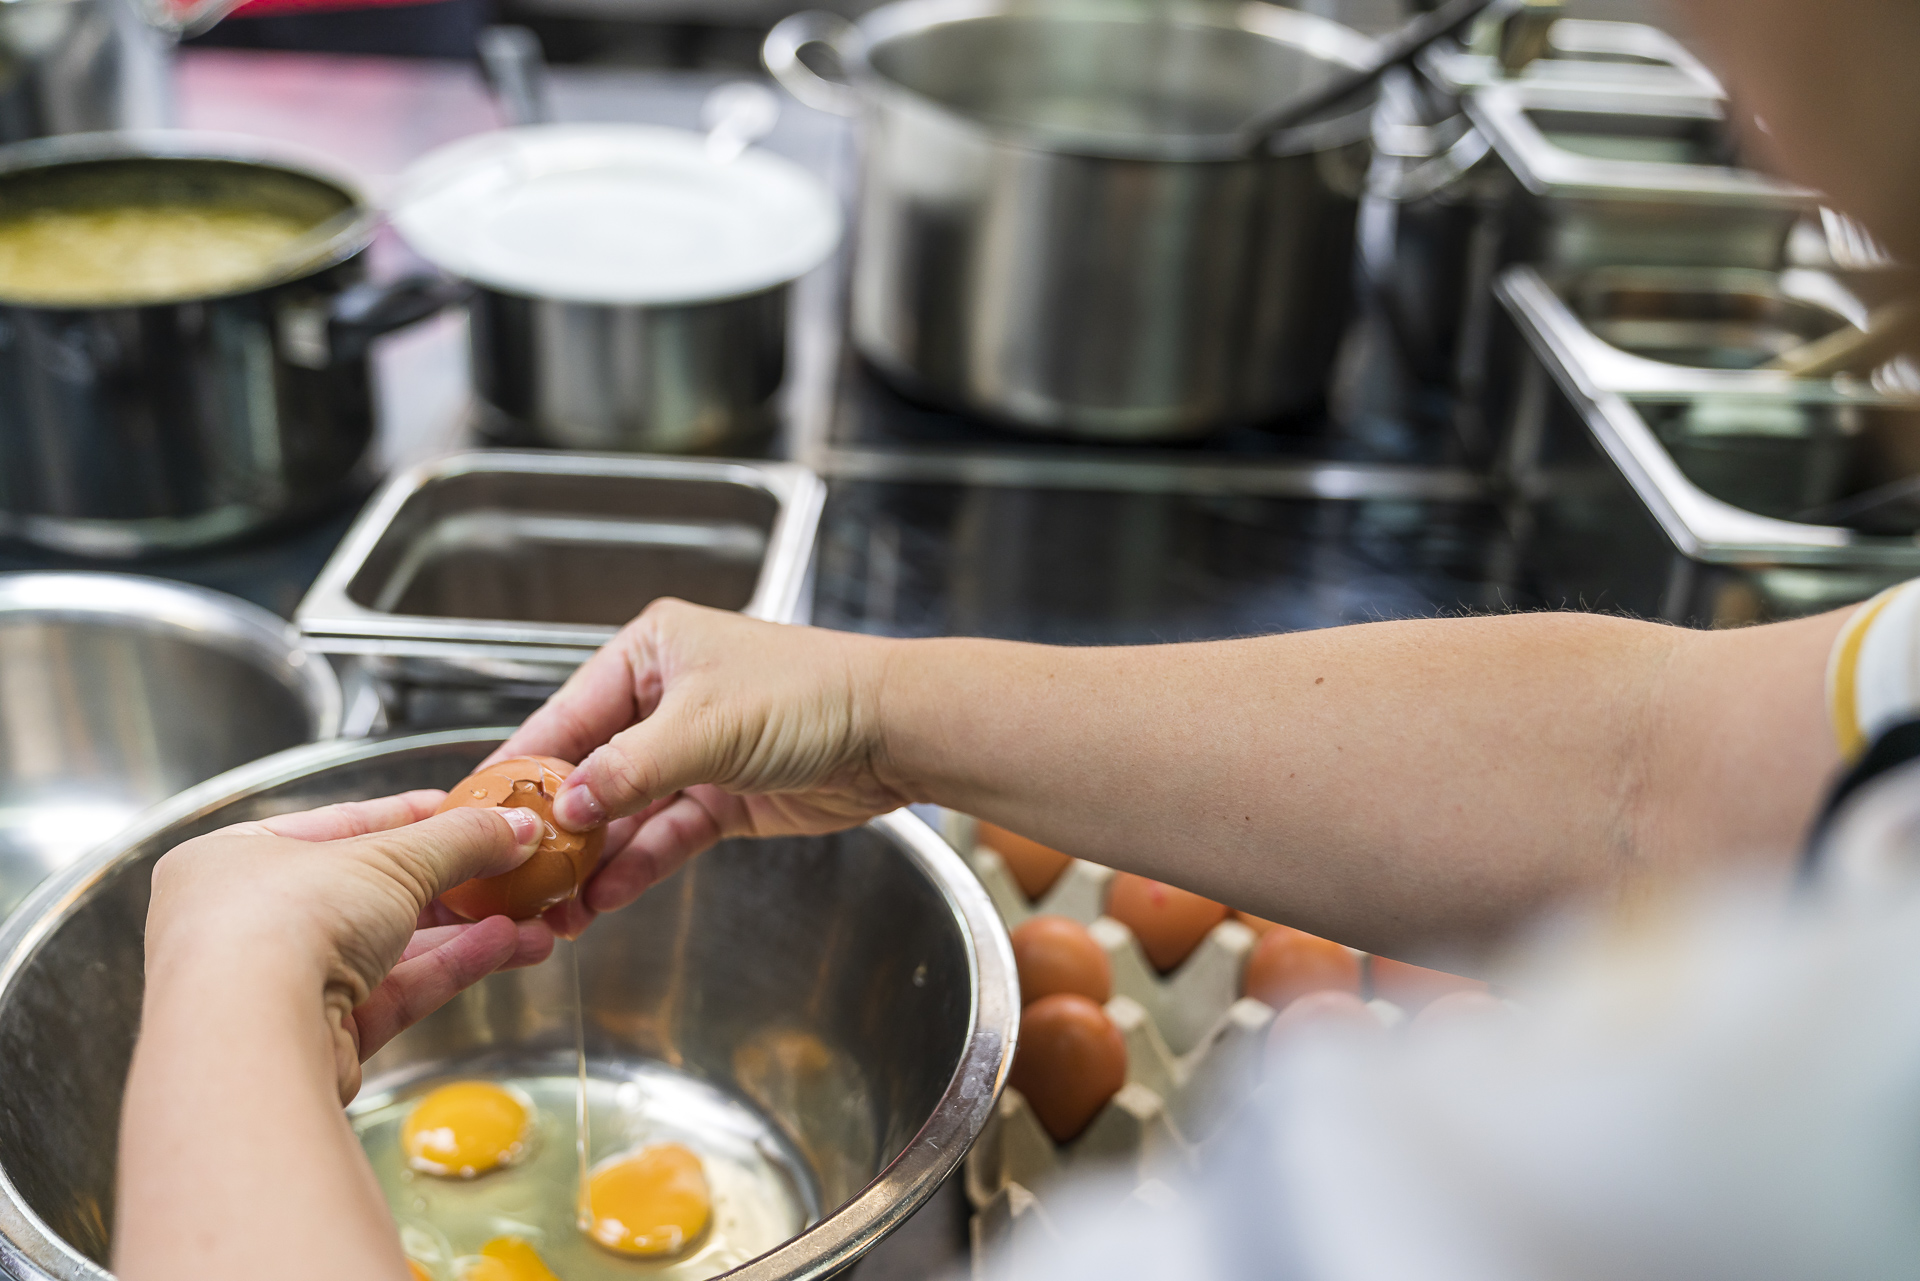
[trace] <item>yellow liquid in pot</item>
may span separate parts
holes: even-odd
[[[0,218],[0,300],[43,305],[123,305],[234,292],[264,279],[290,244],[316,224],[277,213],[237,207],[161,204],[90,209],[46,209]]]

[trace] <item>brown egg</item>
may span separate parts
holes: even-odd
[[[1062,992],[1078,994],[1102,1005],[1111,997],[1112,984],[1111,967],[1106,954],[1084,926],[1068,918],[1048,915],[1032,917],[1011,932],[1012,946],[1019,975],[1023,1005]]]
[[[1464,991],[1485,992],[1488,986],[1480,981],[1376,956],[1371,961],[1372,994],[1390,1001],[1411,1013],[1415,1013],[1429,1003],[1448,993]]]
[[[1129,873],[1116,874],[1109,891],[1105,912],[1129,927],[1139,941],[1149,960],[1164,974],[1180,965],[1214,927],[1227,917],[1227,907],[1184,890]]]
[[[437,813],[459,807],[531,809],[543,821],[545,832],[535,853],[516,869],[500,875],[466,881],[443,894],[442,901],[455,912],[474,921],[501,914],[517,919],[528,919],[574,895],[595,868],[604,845],[604,828],[576,834],[560,829],[553,820],[553,800],[573,766],[553,757],[522,757],[500,761],[479,770],[449,791]]]
[[[1378,1015],[1356,995],[1341,991],[1321,991],[1307,994],[1293,1001],[1274,1020],[1268,1032],[1267,1051],[1270,1056],[1281,1052],[1305,1034],[1327,1033],[1370,1040],[1384,1039],[1389,1031]]]
[[[1280,1010],[1311,992],[1336,991],[1358,996],[1361,990],[1360,959],[1339,944],[1288,927],[1277,926],[1262,936],[1249,958],[1243,977],[1243,993]]]
[[[1061,992],[1027,1004],[1022,1014],[1018,1044],[1008,1083],[1024,1096],[1043,1127],[1058,1142],[1067,1142],[1079,1135],[1125,1082],[1127,1055],[1124,1039],[1102,1007],[1084,996]]]
[[[1054,885],[1071,861],[1070,856],[991,824],[980,822],[977,829],[977,841],[998,853],[1029,901],[1038,900]]]

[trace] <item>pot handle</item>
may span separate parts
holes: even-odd
[[[326,325],[327,350],[333,362],[364,358],[374,338],[423,320],[447,308],[465,303],[473,292],[472,284],[422,272],[389,282],[357,284],[335,296],[328,310]]]
[[[840,53],[846,40],[856,34],[853,24],[836,14],[817,10],[798,12],[780,21],[770,30],[763,43],[762,56],[765,67],[784,88],[803,104],[842,116],[857,116],[861,100],[850,83],[821,76],[799,58],[800,51],[808,45],[820,44]]]

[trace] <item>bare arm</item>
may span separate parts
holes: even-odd
[[[1837,761],[1823,711],[1824,660],[1841,615],[1719,634],[1572,613],[1388,623],[1235,642],[1124,649],[1069,649],[974,640],[894,641],[762,624],[673,602],[650,608],[501,749],[588,757],[561,796],[558,813],[573,823],[610,813],[646,815],[588,889],[588,907],[611,910],[722,835],[832,830],[909,800],[948,804],[1088,858],[1155,877],[1371,950],[1415,956],[1484,949],[1559,900],[1628,895],[1649,879],[1737,862],[1784,871]]]
[[[265,1273],[294,1281],[408,1276],[391,1214],[341,1107],[358,1087],[361,1057],[496,967],[540,961],[553,946],[546,926],[496,917],[479,923],[414,929],[433,895],[459,881],[516,866],[539,841],[539,827],[506,811],[458,810],[429,819],[438,793],[416,794],[245,824],[197,839],[169,853],[157,868],[148,920],[145,1001],[122,1113],[114,1251],[114,1273],[131,1281],[248,1281]]]

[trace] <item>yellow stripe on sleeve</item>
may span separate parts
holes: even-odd
[[[1836,740],[1844,760],[1852,764],[1865,754],[1868,746],[1858,715],[1857,669],[1861,650],[1872,623],[1900,591],[1911,584],[1901,584],[1878,594],[1858,610],[1837,638],[1829,664],[1828,681],[1829,708]]]

